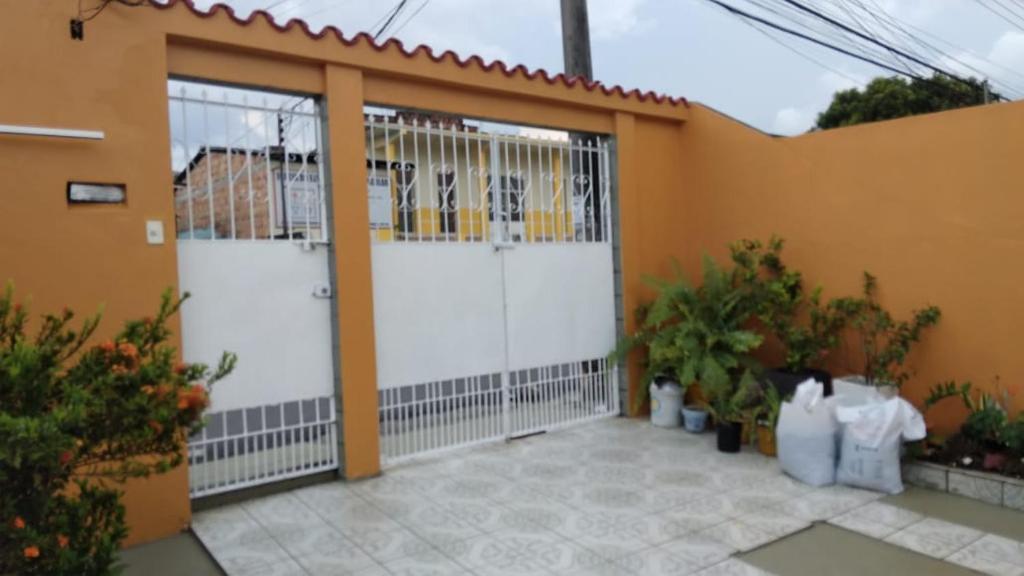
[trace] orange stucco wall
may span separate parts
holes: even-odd
[[[863,268],[880,276],[883,301],[898,313],[928,302],[943,306],[944,318],[911,359],[920,372],[905,393],[916,400],[929,383],[945,378],[970,378],[985,384],[996,373],[1011,387],[1024,378],[1024,358],[1015,353],[1015,320],[1024,317],[1016,267],[1024,248],[1019,181],[1024,174],[1024,104],[999,105],[784,139],[771,138],[701,106],[685,107],[628,98],[455,64],[449,57],[436,64],[422,54],[409,58],[392,49],[377,51],[364,42],[347,48],[334,38],[312,39],[296,27],[280,33],[261,18],[243,27],[222,12],[200,19],[179,2],[170,9],[112,7],[86,26],[86,41],[71,41],[67,29],[77,3],[71,1],[9,2],[0,24],[0,123],[103,130],[107,138],[94,143],[0,135],[0,281],[11,278],[39,311],[67,305],[86,312],[106,303],[106,332],[127,318],[151,313],[161,289],[177,285],[166,89],[168,74],[324,95],[329,123],[338,304],[346,474],[356,477],[378,473],[377,416],[370,259],[361,108],[364,102],[442,111],[533,125],[609,133],[615,135],[626,323],[632,327],[632,308],[651,295],[640,279],[647,274],[667,274],[673,257],[693,271],[703,251],[724,257],[728,241],[777,233],[789,239],[788,260],[833,294],[855,292]],[[186,469],[126,487],[132,543],[174,533],[190,521]],[[64,190],[68,180],[126,183],[129,202],[117,207],[67,207]],[[144,222],[162,219],[169,242],[157,247],[145,243]],[[854,371],[849,352],[836,358],[836,372]]]
[[[200,19],[181,3],[169,9],[113,5],[86,26],[85,41],[71,40],[67,28],[77,6],[76,2],[9,2],[0,25],[0,74],[0,123],[105,131],[104,141],[90,142],[0,135],[0,216],[0,280],[13,279],[39,312],[66,305],[85,312],[105,303],[107,334],[128,318],[151,313],[162,290],[177,283],[166,85],[168,74],[318,94],[325,98],[331,159],[338,305],[345,473],[354,478],[379,472],[373,319],[362,116],[363,102],[420,108],[548,127],[623,134],[619,144],[621,193],[628,198],[650,195],[650,199],[630,204],[623,257],[628,273],[626,301],[630,308],[637,303],[634,277],[659,270],[665,259],[658,251],[636,250],[637,244],[663,238],[672,246],[682,245],[683,232],[671,216],[683,201],[681,181],[666,171],[680,151],[679,129],[689,112],[686,107],[612,95],[482,69],[474,64],[463,69],[448,58],[437,64],[422,54],[410,59],[393,48],[379,52],[363,42],[347,48],[331,36],[316,41],[297,28],[279,33],[261,18],[243,27],[222,12]],[[125,487],[132,544],[180,531],[191,519],[185,468]],[[68,180],[126,183],[128,203],[112,207],[68,207],[65,196]],[[163,220],[167,242],[156,247],[145,243],[145,220]],[[642,151],[656,141],[657,152]],[[661,231],[652,231],[649,222],[658,222]]]
[[[766,238],[775,232],[787,239],[787,261],[804,272],[810,284],[822,284],[828,296],[859,293],[862,270],[869,270],[879,278],[881,301],[899,318],[907,318],[911,309],[934,303],[944,310],[940,325],[930,330],[908,360],[917,373],[902,392],[913,401],[920,401],[934,382],[967,379],[988,388],[997,374],[1004,386],[1017,391],[1016,408],[1023,406],[1024,357],[1019,352],[1019,323],[1024,317],[1019,263],[1024,257],[1024,198],[1021,194],[1024,172],[1024,102],[982,107],[808,134],[793,138],[770,138],[702,106],[694,106],[683,130],[684,149],[679,170],[685,174],[685,248],[681,253],[692,270],[702,252],[727,258],[726,243],[741,237]],[[861,373],[858,349],[851,346],[839,351],[830,367],[836,374]],[[948,431],[962,414],[951,404],[928,416],[932,424]]]

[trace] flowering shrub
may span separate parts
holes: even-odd
[[[166,343],[171,334],[166,324],[187,296],[177,301],[166,291],[156,317],[128,322],[113,339],[95,345],[89,342],[99,323],[99,315],[85,320],[77,330],[72,325],[73,313],[65,308],[59,315],[44,315],[34,337],[26,334],[27,314],[9,287],[0,298],[0,575],[58,574],[97,575],[114,573],[118,547],[127,534],[118,485],[126,480],[167,472],[183,462],[183,445],[188,435],[201,427],[201,413],[208,403],[209,386],[232,371],[236,356],[225,353],[214,371],[201,364],[177,364],[175,349]]]

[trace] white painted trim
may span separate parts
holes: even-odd
[[[0,124],[0,134],[24,136],[36,136],[92,140],[102,140],[106,137],[103,131],[81,130],[32,126],[24,126]]]

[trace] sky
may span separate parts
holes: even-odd
[[[785,47],[706,0],[589,0],[594,78],[603,83],[685,97],[711,107],[766,132],[789,135],[806,132],[837,90],[863,85],[873,77],[891,73],[785,36]],[[562,71],[559,0],[409,0],[409,7],[391,31],[407,45],[426,44],[439,51],[450,49],[464,57],[474,54],[555,73]],[[963,62],[985,72],[987,77],[1014,88],[1002,90],[1007,96],[1024,96],[1024,29],[1002,19],[979,4],[994,0],[870,0],[899,20],[931,35],[926,38],[940,45],[958,60],[941,63],[957,72],[979,75],[964,68]],[[303,18],[315,29],[331,23],[349,36],[373,27],[394,4],[394,0],[225,0],[243,16],[257,8],[268,8],[278,19]],[[727,0],[736,7],[751,8],[744,0]],[[821,6],[846,0],[813,0]],[[210,0],[195,1],[203,9],[214,2]],[[1024,15],[1024,4],[1016,4],[1020,13]],[[796,51],[819,61],[812,63]]]

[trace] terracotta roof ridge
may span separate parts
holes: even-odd
[[[244,26],[250,25],[261,16],[271,27],[279,32],[286,32],[297,26],[309,37],[316,40],[332,35],[345,46],[353,46],[363,42],[380,53],[395,48],[406,58],[415,58],[421,53],[437,64],[448,58],[461,69],[474,65],[490,73],[496,69],[509,78],[519,74],[532,81],[540,79],[550,85],[561,84],[569,88],[580,85],[589,92],[598,91],[607,96],[617,95],[625,99],[634,98],[641,102],[653,101],[658,104],[665,104],[689,106],[687,99],[659,94],[652,91],[628,90],[619,85],[608,86],[598,81],[591,81],[579,76],[567,76],[562,73],[552,75],[543,68],[532,70],[521,64],[510,67],[503,61],[498,59],[487,62],[475,53],[464,59],[452,50],[446,50],[439,55],[429,46],[421,44],[410,50],[399,40],[391,38],[381,43],[377,42],[366,32],[361,32],[347,39],[340,29],[332,25],[327,26],[318,32],[313,32],[306,21],[293,17],[283,24],[279,24],[272,14],[264,10],[255,10],[246,18],[239,17],[231,6],[221,3],[214,3],[206,12],[197,7],[192,0],[149,0],[150,4],[159,9],[167,9],[183,3],[194,15],[204,18],[210,18],[223,11],[237,24]]]

